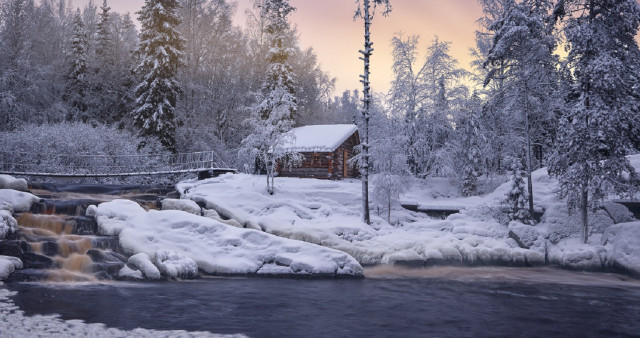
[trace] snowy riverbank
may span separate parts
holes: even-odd
[[[356,180],[333,181],[289,178],[276,178],[276,195],[267,195],[264,185],[264,177],[247,175],[226,175],[204,181],[181,182],[177,187],[183,196],[236,221],[240,226],[257,229],[279,236],[312,243],[346,252],[363,264],[394,264],[414,266],[426,266],[439,264],[536,266],[547,264],[582,270],[611,271],[623,271],[640,276],[640,222],[633,220],[627,209],[617,204],[606,203],[606,208],[592,215],[590,242],[584,245],[580,240],[580,221],[577,215],[569,215],[564,202],[552,194],[557,184],[543,169],[533,173],[535,205],[537,209],[544,210],[541,222],[534,226],[512,222],[507,225],[499,221],[498,208],[510,185],[506,183],[486,195],[462,198],[443,180],[416,180],[402,200],[423,206],[461,206],[464,210],[443,220],[429,217],[425,214],[406,210],[397,205],[392,212],[392,224],[388,224],[383,218],[374,216],[371,227],[364,224],[360,217],[360,182]]]

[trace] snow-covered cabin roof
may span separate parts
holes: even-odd
[[[352,135],[357,131],[357,126],[350,124],[334,124],[330,125],[312,125],[295,128],[290,131],[293,135],[290,141],[284,144],[283,148],[290,151],[299,152],[332,152],[336,149]]]

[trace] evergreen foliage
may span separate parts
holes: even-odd
[[[566,199],[570,210],[581,209],[583,225],[583,242],[587,242],[589,237],[588,220],[588,211],[598,208],[602,200],[611,192],[623,196],[629,196],[637,190],[638,175],[625,156],[637,145],[640,122],[638,108],[640,104],[637,86],[640,75],[637,67],[640,54],[635,38],[640,20],[640,5],[634,0],[560,0],[553,11],[556,17],[564,20],[564,31],[569,46],[568,64],[573,71],[573,95],[568,98],[564,112],[560,120],[557,142],[549,164],[548,172],[559,180],[559,196]]]
[[[140,41],[137,52],[141,60],[135,71],[142,79],[136,88],[135,93],[137,97],[133,113],[135,125],[140,128],[142,136],[152,136],[158,138],[162,145],[174,153],[177,149],[176,138],[176,130],[179,120],[175,113],[178,97],[181,92],[180,86],[176,80],[178,70],[182,63],[182,50],[185,42],[176,29],[180,22],[177,12],[179,5],[178,0],[146,0],[144,6],[138,13],[142,28],[140,35]]]
[[[79,8],[73,18],[73,35],[70,48],[67,57],[69,68],[67,75],[67,86],[65,94],[66,101],[70,104],[74,111],[67,115],[67,120],[71,121],[79,117],[86,122],[87,117],[84,113],[87,111],[86,96],[86,77],[88,72],[87,47],[87,33],[85,29],[83,20]]]
[[[513,159],[512,162],[510,174],[511,187],[504,201],[506,207],[507,215],[510,221],[518,221],[524,224],[533,224],[532,215],[527,206],[529,198],[526,181],[527,177],[527,174],[522,165],[522,160],[518,159]]]

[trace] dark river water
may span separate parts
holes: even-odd
[[[482,336],[525,337],[579,337],[640,336],[640,282],[617,275],[580,273],[549,269],[467,268],[442,268],[419,270],[387,270],[383,268],[366,271],[368,278],[360,280],[312,280],[245,278],[205,278],[193,281],[175,282],[114,283],[73,285],[59,284],[7,284],[8,288],[19,292],[13,300],[27,315],[59,313],[63,319],[77,319],[123,329],[143,328],[168,330],[173,329],[219,333],[243,333],[253,337],[478,337]]]

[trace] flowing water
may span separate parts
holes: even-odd
[[[592,337],[609,336],[640,337],[640,281],[616,274],[576,272],[549,268],[477,268],[441,267],[415,269],[380,266],[366,269],[366,278],[362,280],[320,280],[241,278],[208,278],[178,282],[119,282],[111,280],[126,261],[112,238],[96,235],[96,223],[82,216],[87,205],[116,198],[132,198],[147,208],[155,207],[159,192],[121,191],[122,187],[44,186],[35,193],[46,200],[29,213],[19,215],[20,232],[14,240],[23,248],[31,263],[37,266],[16,272],[5,287],[18,292],[12,299],[27,315],[58,314],[65,320],[77,319],[127,330],[140,327],[157,330],[209,331],[215,333],[242,333],[256,337],[477,337],[482,336],[527,337],[555,336],[568,337]]]
[[[29,315],[58,313],[64,319],[80,319],[90,323],[98,322],[117,328],[177,329],[221,333],[242,333],[255,337],[525,337],[607,337],[611,336],[640,337],[640,282],[615,274],[573,272],[548,268],[536,269],[496,268],[453,268],[403,269],[380,267],[367,270],[367,278],[363,280],[312,280],[245,278],[206,278],[185,282],[157,282],[135,283],[113,282],[98,284],[48,284],[20,283],[7,285],[18,292],[13,301]]]

